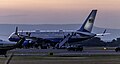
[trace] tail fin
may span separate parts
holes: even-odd
[[[97,11],[98,10],[92,10],[91,12],[83,24],[79,30],[76,31],[86,32],[90,32],[89,33],[93,30],[92,29],[94,22]]]

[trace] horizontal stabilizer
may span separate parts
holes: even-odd
[[[96,36],[102,36],[109,35],[111,33],[106,33],[106,29],[102,32],[104,33],[96,34]]]
[[[100,34],[96,34],[96,36],[103,36],[111,34],[112,33],[103,33],[105,34],[101,33]]]

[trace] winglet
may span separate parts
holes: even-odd
[[[16,35],[18,35],[18,27],[16,27],[15,32]]]

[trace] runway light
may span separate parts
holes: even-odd
[[[105,50],[108,48],[104,47],[104,51]]]

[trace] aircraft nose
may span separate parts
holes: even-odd
[[[16,42],[17,42],[21,39],[19,38],[11,38],[10,36],[9,41]]]

